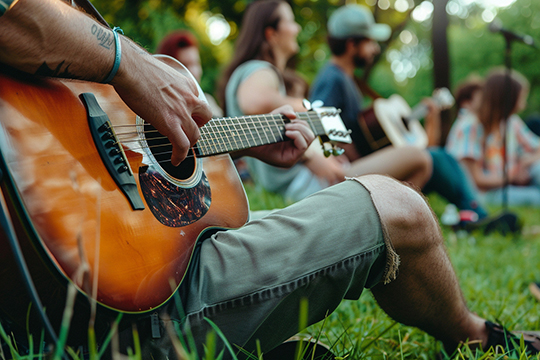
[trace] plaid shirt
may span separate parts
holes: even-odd
[[[504,153],[503,140],[501,135],[502,131],[498,134],[489,133],[484,141],[484,129],[475,115],[465,110],[461,110],[459,115],[450,132],[447,140],[446,149],[449,153],[459,160],[466,158],[482,161],[485,173],[495,173],[502,176],[504,163]],[[507,164],[508,174],[511,176],[515,175],[518,170],[519,159],[522,155],[535,152],[540,145],[540,138],[531,131],[518,115],[512,115],[509,120],[507,138]]]

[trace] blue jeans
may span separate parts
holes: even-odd
[[[471,210],[476,212],[480,219],[487,216],[487,212],[480,204],[480,200],[478,192],[467,174],[457,160],[440,147],[431,147],[427,149],[433,159],[433,172],[431,178],[421,191],[427,194],[433,191],[439,194],[462,210]]]

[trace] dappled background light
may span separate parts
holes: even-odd
[[[393,30],[392,39],[381,44],[382,52],[374,67],[357,71],[357,75],[371,85],[384,97],[398,92],[412,105],[433,91],[436,65],[433,61],[434,43],[440,45],[439,39],[432,39],[434,31],[442,25],[433,21],[436,12],[446,14],[449,26],[444,29],[448,43],[449,69],[450,87],[471,73],[482,75],[491,67],[504,64],[504,40],[502,35],[491,33],[486,26],[496,18],[501,20],[504,27],[517,32],[529,34],[540,41],[540,0],[290,0],[297,22],[303,27],[297,39],[301,49],[293,62],[298,71],[311,82],[320,68],[329,61],[331,54],[326,42],[326,22],[334,10],[341,5],[356,3],[369,6],[378,22],[389,24]],[[191,29],[197,36],[201,47],[201,58],[204,71],[201,85],[206,92],[214,93],[217,81],[224,67],[231,59],[238,34],[242,16],[245,9],[253,0],[91,0],[110,24],[122,27],[125,33],[152,52],[160,40],[169,32],[181,28]],[[513,48],[513,63],[516,69],[522,71],[531,81],[530,107],[540,110],[540,68],[537,64],[538,52],[523,45],[516,44]]]
[[[218,45],[229,36],[231,29],[229,23],[225,20],[224,16],[220,14],[216,14],[208,18],[206,22],[206,32],[212,44]]]
[[[419,29],[431,31],[434,8],[432,0],[424,0],[415,6],[413,0],[395,0],[393,7],[397,12],[406,12],[412,9],[411,19],[421,27],[414,28],[411,23],[405,30],[401,31],[386,53],[385,59],[388,63],[397,83],[402,84],[415,77],[421,69],[428,70],[433,68],[432,55],[432,46],[429,38],[420,40],[416,34]],[[500,9],[506,8],[514,4],[516,0],[449,0],[446,5],[446,12],[449,16],[458,18],[465,21],[465,25],[469,28],[484,27],[495,19]],[[378,1],[379,9],[386,9],[393,6],[386,0],[384,2]],[[525,16],[532,11],[528,8],[521,8],[521,15]],[[377,1],[372,1],[373,5],[377,5]]]

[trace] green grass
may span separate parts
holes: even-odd
[[[523,221],[524,229],[523,234],[516,238],[494,234],[485,236],[479,232],[471,234],[457,234],[447,227],[442,228],[449,256],[455,268],[464,295],[471,310],[484,318],[494,321],[499,321],[511,330],[540,330],[540,303],[532,297],[528,289],[529,282],[540,280],[540,208],[512,208]],[[369,291],[365,291],[359,301],[343,301],[336,311],[323,323],[312,326],[305,331],[314,336],[319,336],[329,344],[332,344],[338,355],[352,359],[432,359],[440,350],[440,344],[422,331],[396,323],[379,308]],[[248,184],[246,188],[251,208],[256,210],[271,207],[283,207],[287,205],[283,199],[260,190]],[[431,195],[427,199],[439,218],[447,203],[436,195]],[[471,355],[467,356],[467,347],[463,348],[463,359],[500,358],[493,354]],[[492,208],[490,212],[495,213],[501,209]]]
[[[500,322],[511,330],[540,330],[540,303],[533,298],[528,289],[529,282],[540,280],[540,230],[540,209],[530,208],[511,208],[523,219],[524,233],[516,238],[506,237],[496,234],[485,236],[479,233],[468,235],[457,235],[447,227],[442,228],[448,251],[470,309],[485,318]],[[440,350],[440,344],[425,333],[415,328],[404,326],[392,320],[378,307],[369,291],[365,291],[358,301],[344,301],[327,319],[306,329],[303,333],[320,339],[331,346],[340,359],[433,359]],[[246,189],[252,210],[280,208],[289,205],[281,197],[258,189],[251,184],[247,184]],[[528,359],[524,356],[473,352],[467,346],[463,346],[460,353],[452,359]],[[442,199],[431,195],[428,199],[436,214],[440,217],[446,204]],[[0,354],[0,359],[11,358],[10,354]],[[185,358],[196,360],[195,355],[191,354]],[[135,359],[139,358],[136,353],[129,358]],[[211,344],[215,337],[208,337]],[[0,342],[5,342],[5,338],[0,337]],[[540,359],[536,356],[529,359]],[[210,360],[214,357],[204,357]],[[490,209],[494,212],[499,209]]]

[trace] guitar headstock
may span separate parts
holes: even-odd
[[[340,114],[341,110],[331,107],[320,107],[312,109],[312,111],[316,112],[324,129],[324,135],[319,136],[325,157],[326,156],[335,155],[341,155],[344,151],[335,145],[337,143],[352,143],[352,140],[350,136],[351,131],[346,128],[339,114]]]
[[[454,105],[455,101],[455,100],[452,94],[448,88],[444,87],[443,88],[439,88],[434,90],[432,97],[441,110],[445,110],[450,108]]]

